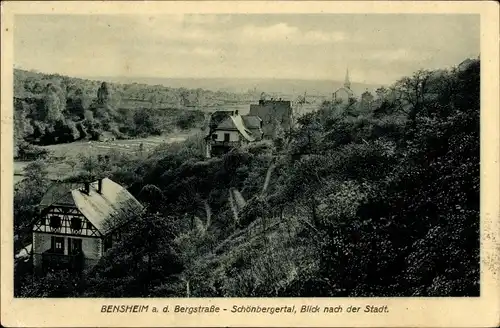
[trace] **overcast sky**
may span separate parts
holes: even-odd
[[[254,15],[230,15],[163,15],[159,16],[91,15],[34,15],[16,16],[14,34],[14,62],[16,67],[74,76],[200,77],[281,78],[324,79],[343,80],[347,66],[354,82],[389,83],[420,68],[439,68],[457,64],[467,57],[477,57],[480,49],[479,15],[418,15],[414,14],[376,15],[317,14],[303,15],[290,14]]]

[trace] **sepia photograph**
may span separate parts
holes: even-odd
[[[479,141],[480,79],[479,16],[467,15],[200,15],[170,16],[31,15],[15,17],[14,56],[14,176],[15,292],[18,297],[177,297],[462,296],[479,296]]]
[[[484,293],[481,256],[482,149],[480,127],[484,102],[481,36],[480,13],[225,12],[155,12],[19,13],[12,16],[12,98],[12,135],[11,170],[1,172],[11,177],[12,225],[10,235],[12,291],[14,299],[81,299],[174,298],[180,299],[241,298],[419,298],[434,297],[479,299]],[[367,313],[389,312],[387,305],[361,307]],[[289,311],[317,312],[312,303],[310,308],[293,307]],[[148,312],[148,303],[137,303],[140,311]],[[113,312],[121,312],[116,302]]]

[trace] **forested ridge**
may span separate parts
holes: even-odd
[[[76,140],[87,139],[98,140],[105,131],[117,138],[143,137],[150,135],[157,135],[177,129],[187,129],[198,126],[205,121],[202,109],[230,102],[239,102],[248,96],[221,92],[215,92],[199,89],[171,88],[159,85],[109,83],[100,81],[69,77],[56,74],[47,74],[23,70],[14,69],[14,110],[15,132],[15,156],[20,150],[31,150],[29,143],[42,145],[71,142]]]
[[[317,111],[303,115],[290,134],[283,133],[275,140],[256,143],[233,151],[220,158],[205,159],[200,151],[200,140],[191,138],[182,143],[162,146],[146,157],[113,156],[109,162],[100,164],[99,173],[123,184],[147,207],[147,212],[136,220],[120,243],[107,252],[95,268],[78,276],[62,273],[51,273],[43,278],[32,280],[30,270],[19,263],[16,268],[15,292],[17,296],[84,297],[206,297],[425,296],[479,296],[479,168],[480,60],[472,60],[468,65],[446,70],[431,71],[421,70],[396,82],[389,88],[379,88],[373,105],[368,109],[363,106],[323,103]],[[27,227],[34,206],[49,183],[44,176],[44,162],[38,161],[28,171],[31,177],[19,183],[15,195],[15,225],[20,233]]]

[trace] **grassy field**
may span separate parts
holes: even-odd
[[[146,138],[123,140],[117,140],[104,142],[90,141],[75,142],[71,143],[45,146],[43,147],[48,150],[53,158],[71,157],[80,154],[94,155],[101,154],[105,154],[113,149],[123,152],[138,152],[142,143],[144,150],[150,150],[164,143],[170,143],[184,140],[189,134],[181,135],[179,134],[174,136],[154,136]]]
[[[68,158],[77,161],[80,154],[87,155],[104,155],[112,150],[128,153],[139,153],[142,144],[143,151],[147,152],[161,145],[161,144],[179,142],[183,141],[191,135],[199,132],[199,130],[193,130],[191,131],[171,134],[164,136],[152,136],[147,138],[143,138],[126,140],[117,140],[105,142],[91,141],[80,141],[71,143],[51,145],[42,147],[48,150],[50,154],[48,160],[49,164],[48,169],[48,177],[51,179],[61,178],[70,174],[73,170],[72,166],[67,163]],[[23,179],[23,169],[31,162],[14,161],[14,184]]]

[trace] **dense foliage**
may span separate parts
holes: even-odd
[[[214,104],[229,99],[234,101],[235,95],[198,90],[174,89],[165,87],[134,84],[114,84],[57,75],[51,75],[15,69],[14,74],[14,92],[15,154],[23,158],[26,149],[31,147],[27,144],[50,144],[70,142],[82,139],[99,139],[107,135],[117,138],[140,137],[159,134],[179,129],[188,129],[200,126],[204,121],[205,115],[198,107],[206,100]]]
[[[36,289],[45,295],[116,296],[261,296],[479,296],[479,165],[480,63],[477,59],[464,68],[445,71],[420,71],[395,83],[390,89],[379,89],[371,106],[358,106],[355,102],[344,105],[325,102],[318,111],[302,116],[292,132],[273,142],[261,142],[235,150],[219,158],[203,159],[199,139],[192,138],[183,143],[164,146],[145,158],[115,160],[114,166],[106,168],[106,174],[123,183],[149,208],[145,217],[138,219],[120,245],[110,250],[96,267],[78,279],[76,291],[65,288],[76,278],[69,276],[53,285],[54,275],[36,281],[31,289],[18,282],[16,292],[21,296],[31,296]]]

